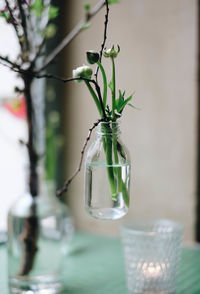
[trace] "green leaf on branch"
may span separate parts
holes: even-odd
[[[7,16],[5,12],[6,11],[2,11],[0,14],[0,17],[2,17],[6,19],[6,21],[8,17]]]
[[[87,1],[84,5],[84,7],[86,14],[89,14],[90,12],[91,4],[88,2]]]
[[[57,29],[56,25],[52,24],[48,24],[50,25],[47,25],[45,32],[45,37],[48,39],[53,38],[56,33]]]
[[[91,22],[89,22],[85,23],[82,27],[82,30],[86,30],[87,29],[91,26]]]
[[[108,0],[108,4],[120,3],[119,2],[119,0]]]
[[[30,10],[34,11],[35,14],[37,18],[41,17],[44,9],[43,0],[35,0],[33,4],[30,6]]]
[[[59,11],[59,7],[58,7],[51,5],[49,9],[49,20],[55,19],[58,15]]]

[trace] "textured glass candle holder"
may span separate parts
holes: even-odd
[[[121,226],[121,236],[124,252],[126,273],[128,292],[130,294],[174,294],[176,287],[176,279],[178,270],[178,266],[180,257],[181,245],[183,234],[183,229],[182,225],[168,220],[158,220],[147,222],[148,221],[136,222]]]

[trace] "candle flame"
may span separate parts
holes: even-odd
[[[163,272],[166,268],[166,266],[163,262],[162,264],[156,263],[152,263],[154,262],[149,263],[145,262],[142,267],[142,269],[143,273],[146,278],[157,278],[161,276],[162,276]]]

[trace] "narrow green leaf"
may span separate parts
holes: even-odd
[[[134,106],[133,104],[129,103],[128,102],[128,106],[129,106],[137,110],[142,110],[139,108]]]
[[[135,108],[133,104],[129,103],[128,104],[129,106],[133,108]]]
[[[103,103],[105,109],[107,102],[107,79],[106,74],[104,68],[100,62],[98,61],[97,63],[101,71],[102,75],[104,88],[103,97]]]
[[[121,97],[124,101],[125,91],[125,89],[123,93],[122,93],[120,89],[119,92],[121,96]]]
[[[49,20],[55,19],[58,15],[59,11],[59,8],[55,6],[51,5],[49,9]]]
[[[111,57],[112,67],[112,91],[111,89],[112,97],[112,116],[115,121],[115,116],[116,104],[115,106],[116,98],[116,83],[115,70],[115,66],[114,57]],[[113,47],[114,49],[114,46]]]
[[[88,81],[84,81],[87,86],[94,101],[101,116],[102,116],[102,112],[99,100],[95,92],[92,87]]]
[[[109,87],[112,93],[113,89],[113,85],[112,81],[110,81],[108,87],[109,85]]]
[[[126,160],[126,155],[120,143],[118,141],[117,144],[117,149],[123,159]]]
[[[125,90],[122,94],[121,90],[119,90],[119,97],[116,101],[116,108],[117,112],[120,112],[121,106],[122,106],[124,102]]]
[[[119,113],[123,113],[122,112],[124,108],[132,98],[133,95],[132,95],[126,99],[123,103],[118,110]]]

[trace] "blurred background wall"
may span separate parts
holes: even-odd
[[[107,48],[114,44],[120,44],[121,51],[116,61],[117,75],[117,85],[121,90],[126,89],[128,94],[134,93],[134,104],[141,110],[126,109],[122,121],[122,139],[129,149],[132,159],[131,204],[127,217],[117,222],[105,222],[94,220],[87,216],[83,207],[83,169],[68,191],[67,200],[74,216],[77,228],[95,232],[116,235],[118,231],[118,226],[121,221],[137,218],[169,218],[183,223],[185,227],[185,240],[193,240],[195,227],[196,183],[196,161],[197,107],[197,0],[175,0],[171,1],[159,0],[120,0],[120,4],[111,6],[109,21]],[[64,113],[65,123],[64,127],[66,140],[66,157],[65,164],[67,177],[76,169],[79,162],[81,149],[89,128],[98,117],[97,111],[87,90],[82,84],[70,84],[65,87],[65,106]],[[92,27],[82,34],[70,45],[65,54],[64,75],[70,77],[72,69],[85,63],[85,52],[89,49],[99,50],[102,42],[103,34],[104,10],[92,20]],[[84,0],[74,0],[67,4],[66,11],[68,28],[73,27],[83,15]],[[105,60],[104,65],[109,71],[109,62]],[[97,2],[91,0],[92,5]]]

